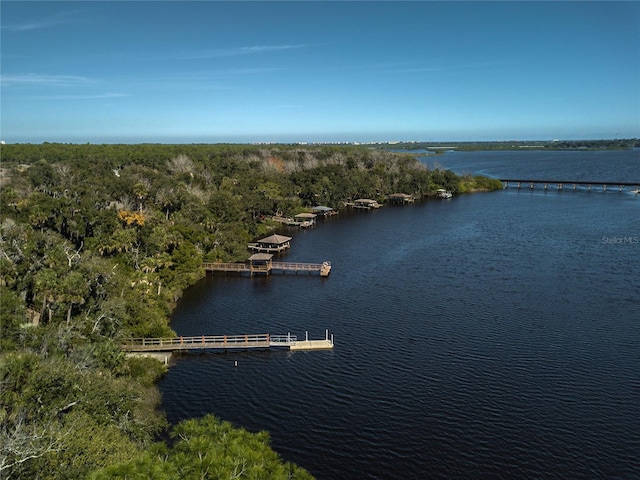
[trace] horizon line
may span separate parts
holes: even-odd
[[[9,142],[0,139],[0,145],[39,145],[52,144],[75,145],[218,145],[222,144],[241,145],[352,145],[379,145],[384,144],[388,145],[409,144],[432,144],[440,146],[447,144],[455,145],[460,144],[478,143],[489,144],[493,143],[498,144],[511,142],[516,143],[548,143],[571,142],[595,142],[638,141],[640,137],[608,138],[565,138],[543,139],[523,139],[485,140],[395,140],[361,141],[356,140],[334,141],[325,140],[317,141],[247,141],[183,142],[139,141],[132,142],[120,141],[107,142],[51,141],[32,142],[28,141]]]

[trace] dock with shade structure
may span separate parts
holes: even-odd
[[[315,226],[317,214],[313,213],[308,213],[307,212],[296,214],[293,218],[280,216],[272,216],[270,220],[289,226],[297,226],[303,228],[309,228]],[[264,239],[260,241],[261,243]]]
[[[403,193],[394,193],[387,196],[387,201],[391,204],[403,205],[413,203],[415,202],[415,196]]]
[[[124,351],[138,353],[181,352],[211,350],[216,351],[246,350],[259,349],[287,349],[291,351],[326,350],[334,349],[334,336],[326,330],[324,339],[310,340],[306,331],[304,340],[299,340],[296,335],[289,333],[283,335],[261,334],[225,335],[211,336],[207,335],[152,338],[132,338],[124,340],[121,346]]]
[[[283,235],[273,234],[273,235],[266,237],[248,245],[249,250],[262,253],[271,253],[273,254],[282,252],[290,248],[290,242],[293,238]]]
[[[320,263],[280,262],[276,262],[272,261],[273,255],[265,253],[254,253],[245,263],[228,263],[222,262],[204,263],[203,265],[206,271],[215,272],[246,274],[250,276],[259,275],[267,275],[275,273],[285,274],[289,273],[300,274],[312,274],[316,273],[323,277],[328,277],[331,271],[331,262],[327,261]]]
[[[330,216],[337,215],[338,213],[339,212],[330,207],[320,205],[322,206],[316,206],[312,208],[312,213],[323,216]]]
[[[356,209],[365,210],[372,210],[380,208],[382,205],[375,200],[371,199],[367,199],[361,198],[362,199],[357,199],[350,203],[347,203],[346,205]]]

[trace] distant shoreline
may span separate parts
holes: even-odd
[[[426,150],[433,151],[432,155],[438,155],[450,150],[459,151],[511,151],[534,150],[561,151],[583,151],[606,150],[627,150],[640,147],[640,139],[627,139],[589,140],[563,140],[541,141],[506,141],[484,142],[400,142],[383,147],[377,144],[378,148],[391,148],[405,151],[410,154],[417,150]]]
[[[447,142],[425,141],[339,142],[197,142],[156,142],[152,141],[130,142],[66,142],[54,141],[32,142],[10,142],[2,141],[1,145],[64,145],[77,146],[92,145],[96,146],[105,145],[115,146],[120,145],[132,146],[137,145],[158,145],[169,146],[192,145],[227,145],[268,146],[272,147],[283,146],[313,147],[320,146],[334,147],[347,146],[355,146],[385,150],[400,150],[409,154],[416,150],[429,150],[436,154],[452,150],[458,151],[525,150],[574,151],[605,150],[626,150],[640,147],[640,138],[630,138],[628,139],[572,140],[539,140],[521,141],[517,140],[503,141],[451,141]]]

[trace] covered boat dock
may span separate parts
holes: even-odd
[[[249,243],[248,248],[252,251],[262,253],[278,253],[290,248],[290,242],[293,238],[291,237],[275,234],[261,239],[254,243]]]

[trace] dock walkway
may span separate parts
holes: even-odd
[[[228,272],[247,273],[251,275],[258,274],[267,274],[275,272],[283,273],[312,273],[316,272],[323,276],[328,276],[331,270],[331,262],[324,262],[320,264],[316,263],[275,262],[270,262],[262,264],[242,263],[221,263],[204,263],[205,270],[213,272]]]
[[[121,347],[128,352],[165,352],[199,350],[222,350],[271,349],[287,349],[292,351],[311,350],[321,350],[332,349],[334,345],[333,337],[327,330],[325,339],[319,340],[309,340],[306,334],[304,340],[298,340],[297,336],[289,334],[283,335],[257,334],[210,336],[205,335],[199,336],[188,336],[157,338],[133,338],[125,340]]]
[[[542,185],[546,191],[550,184],[556,185],[557,190],[563,190],[565,186],[570,185],[572,190],[576,190],[578,186],[586,187],[589,192],[594,188],[601,187],[603,191],[607,191],[607,187],[617,188],[621,192],[627,187],[631,187],[633,193],[640,194],[640,181],[629,182],[613,181],[588,181],[544,179],[499,179],[504,184],[504,188],[508,188],[510,183],[515,185],[519,190],[524,185],[528,185],[531,190],[537,185]]]

